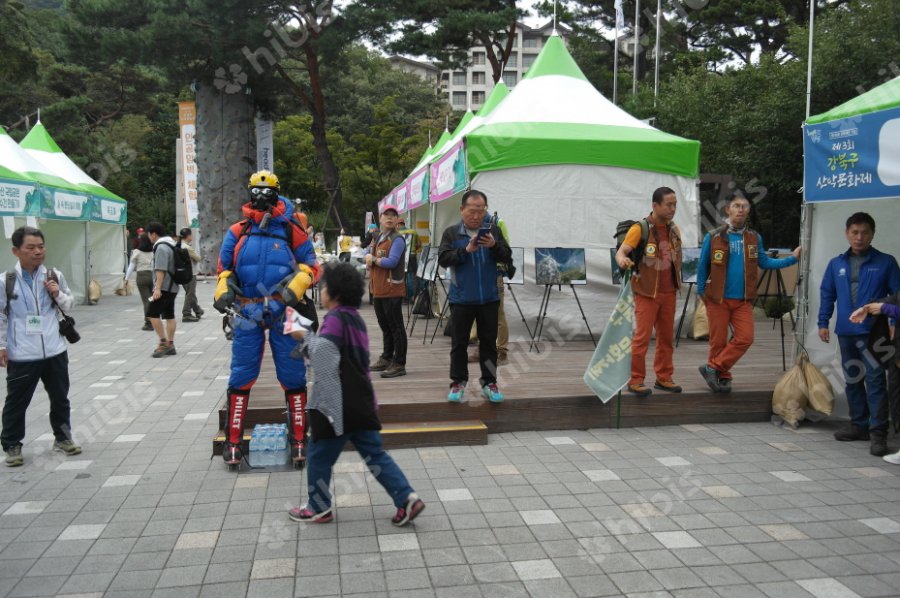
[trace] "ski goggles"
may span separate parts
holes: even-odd
[[[268,187],[251,187],[250,192],[251,196],[256,197],[274,198],[277,196],[277,192],[274,188]]]

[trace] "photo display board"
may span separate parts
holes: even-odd
[[[573,285],[587,285],[585,248],[535,248],[536,284],[542,286],[558,284]]]

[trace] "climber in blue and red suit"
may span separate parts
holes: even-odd
[[[284,391],[291,424],[289,432],[292,460],[300,466],[305,459],[306,405],[307,393],[305,364],[289,356],[297,343],[282,332],[285,306],[297,307],[306,300],[305,292],[318,278],[319,270],[313,245],[302,225],[303,218],[288,202],[277,195],[280,187],[277,176],[265,170],[251,175],[249,185],[250,201],[242,206],[244,219],[231,226],[224,238],[220,254],[214,307],[222,313],[230,312],[235,316],[231,368],[227,392],[227,417],[223,455],[226,465],[239,465],[242,456],[241,444],[250,391],[259,374],[267,329],[276,370],[276,376]]]

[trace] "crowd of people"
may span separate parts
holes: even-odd
[[[292,462],[308,468],[308,502],[288,512],[293,520],[326,523],[334,518],[329,485],[332,468],[345,444],[351,441],[395,505],[394,525],[406,525],[426,507],[384,448],[370,371],[389,379],[406,375],[407,338],[402,305],[410,296],[416,255],[422,249],[414,230],[407,228],[396,206],[382,206],[376,223],[367,229],[364,244],[368,283],[349,257],[354,242],[343,229],[337,241],[339,260],[320,266],[325,240],[280,194],[279,177],[265,170],[251,175],[241,219],[228,227],[220,250],[213,306],[233,323],[231,369],[225,393],[227,413],[223,459],[228,466],[239,467],[243,459],[244,424],[267,337],[289,416],[288,437]],[[847,250],[830,262],[820,286],[819,338],[831,343],[830,324],[837,305],[836,331],[850,412],[850,426],[834,435],[838,441],[870,441],[870,453],[900,465],[900,453],[887,455],[888,391],[900,392],[900,344],[887,318],[900,318],[900,269],[895,258],[872,247],[876,223],[867,213],[854,213],[846,221]],[[8,467],[21,466],[26,412],[39,380],[48,392],[55,449],[72,456],[82,452],[71,434],[67,348],[56,316],[75,302],[62,273],[44,266],[45,242],[41,230],[22,226],[11,235],[17,265],[0,281],[0,365],[9,371],[0,438]],[[471,188],[462,195],[459,220],[441,232],[437,264],[451,271],[448,298],[450,308],[449,403],[461,403],[469,380],[468,361],[478,361],[480,394],[493,404],[505,400],[497,381],[498,366],[504,363],[508,333],[503,312],[503,276],[513,265],[505,224],[489,213],[487,194]],[[621,270],[629,270],[635,305],[629,392],[644,398],[655,392],[681,393],[675,377],[673,342],[676,298],[681,288],[682,237],[674,222],[678,201],[675,191],[663,186],[652,193],[649,215],[630,226],[614,258]],[[754,342],[753,306],[761,270],[786,268],[798,262],[800,247],[781,259],[765,251],[762,236],[749,226],[750,202],[738,192],[727,199],[724,223],[703,237],[696,288],[709,316],[709,358],[697,368],[703,380],[714,393],[731,393],[733,368]],[[152,357],[175,356],[176,298],[183,287],[182,322],[196,322],[205,314],[196,299],[194,270],[202,257],[193,249],[191,229],[181,229],[177,238],[169,237],[162,223],[152,222],[139,232],[125,278],[134,274],[144,308],[143,330],[154,330],[159,340]],[[368,285],[382,339],[377,358],[371,361],[366,325],[358,312]],[[646,357],[655,332],[654,387],[646,385]],[[314,304],[306,293],[316,285],[325,314],[320,327]],[[307,362],[316,370],[316,391],[308,397]],[[286,331],[284,323],[299,317],[305,326]],[[477,338],[477,354],[467,354],[471,339]]]

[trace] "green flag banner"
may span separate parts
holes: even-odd
[[[631,373],[631,342],[633,334],[634,313],[635,309],[634,297],[630,283],[630,270],[623,279],[622,286],[614,309],[583,377],[584,382],[605,404],[628,383]]]

